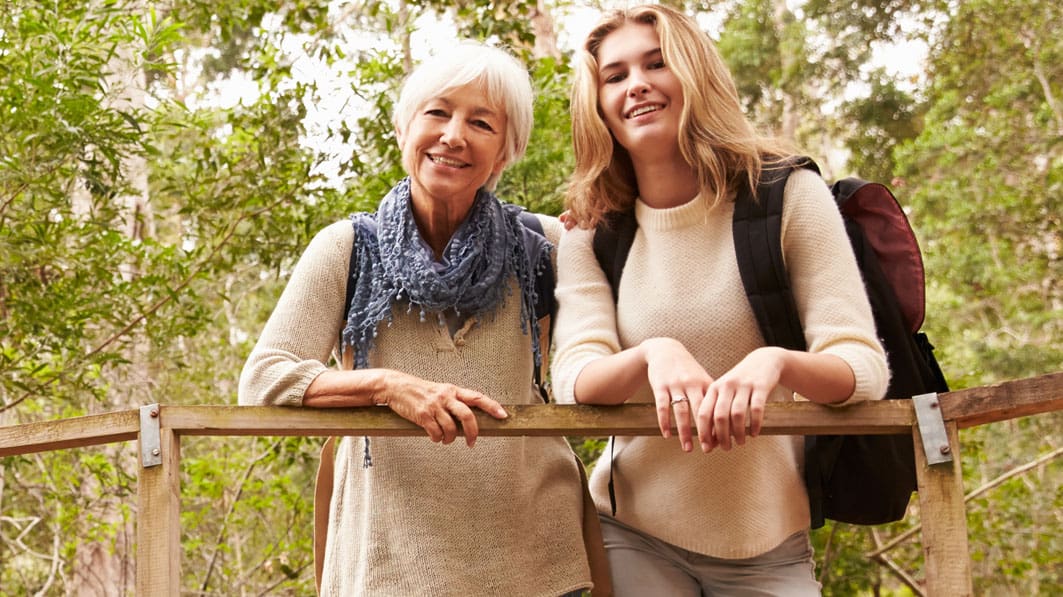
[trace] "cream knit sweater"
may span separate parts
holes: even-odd
[[[364,437],[343,438],[337,454],[322,586],[323,595],[430,595],[435,596],[496,595],[557,596],[592,584],[581,535],[582,493],[577,459],[562,437],[480,438],[471,450],[460,440],[446,446],[422,438],[371,438],[372,467],[363,468]],[[241,374],[239,403],[300,406],[305,389],[325,367],[337,344],[346,277],[354,234],[350,221],[340,221],[320,231],[304,253]],[[452,334],[433,317],[421,323],[418,311],[396,306],[392,325],[381,324],[370,366],[397,369],[428,379],[478,389],[504,405],[541,402],[532,389],[531,337],[520,332],[520,296],[514,282],[513,292],[495,316]],[[555,241],[561,232],[556,218],[540,217],[549,236]]]
[[[732,232],[733,201],[711,206],[699,198],[673,209],[654,209],[637,201],[638,231],[621,279],[618,305],[614,306],[610,288],[592,252],[593,231],[573,229],[564,234],[559,247],[558,320],[555,329],[556,349],[551,376],[558,402],[574,402],[573,387],[586,363],[656,336],[679,339],[712,377],[719,377],[764,342],[744,292],[737,265]],[[616,437],[614,471],[618,520],[684,549],[716,557],[747,558],[767,552],[795,532],[809,527],[808,498],[802,481],[803,441],[800,436],[762,436],[730,449],[702,453],[696,444],[693,453],[682,453],[677,439]],[[868,300],[838,211],[822,179],[811,171],[799,170],[791,174],[785,190],[782,242],[786,263],[810,351],[835,355],[847,361],[855,374],[856,388],[849,402],[882,398],[889,375],[883,351],[877,339]],[[610,467],[608,447],[590,477],[591,491],[600,512],[610,513],[607,485]],[[771,396],[772,401],[793,401],[793,394],[780,386]],[[648,384],[628,401],[653,402]]]

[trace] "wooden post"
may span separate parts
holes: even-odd
[[[179,438],[170,427],[161,427],[159,453],[161,464],[149,467],[140,466],[138,482],[137,540],[136,553],[136,595],[142,595],[178,597],[180,585],[180,476],[180,445]]]
[[[913,429],[919,500],[922,525],[922,541],[926,567],[925,574],[927,594],[932,597],[963,597],[973,595],[961,464],[957,425],[953,420],[944,423],[953,461],[929,466],[918,426]]]

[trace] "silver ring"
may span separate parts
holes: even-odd
[[[676,396],[671,396],[671,405],[675,405],[683,402],[687,402],[690,400],[684,395],[680,395]]]

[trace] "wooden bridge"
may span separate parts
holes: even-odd
[[[185,436],[422,436],[424,431],[386,409],[320,410],[282,407],[172,406],[154,404],[135,409],[67,419],[0,427],[0,457],[137,440],[142,460],[138,480],[136,594],[177,596],[180,592],[180,439]],[[972,594],[959,435],[959,429],[1020,417],[1063,410],[1063,372],[920,398],[916,400],[874,402],[837,409],[806,403],[768,404],[763,427],[763,434],[873,434],[910,433],[914,436],[927,595],[952,597]],[[560,436],[658,435],[654,405],[640,404],[609,407],[557,405],[507,406],[510,416],[502,421],[485,416],[479,417],[480,436]]]

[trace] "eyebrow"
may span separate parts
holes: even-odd
[[[639,58],[644,60],[651,57],[655,57],[657,55],[662,55],[661,48],[657,47],[642,54]],[[618,60],[608,64],[603,65],[599,67],[599,73],[614,68],[622,66],[623,62]]]

